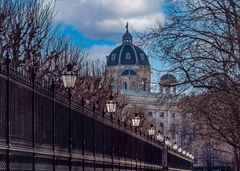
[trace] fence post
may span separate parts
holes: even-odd
[[[138,139],[139,138],[136,138],[136,145],[135,144],[136,148],[136,171],[137,171],[138,161]],[[136,127],[135,132],[136,136],[137,137],[138,137],[138,133],[137,129]]]
[[[124,142],[125,144],[125,171],[127,167],[126,163],[127,159],[127,150],[126,141]],[[125,130],[124,128],[125,132],[126,132],[127,128],[127,124],[125,120],[124,125]],[[125,133],[125,141],[126,139],[127,133]]]
[[[84,108],[85,102],[83,96],[82,97],[82,101],[81,99],[82,107],[82,112],[83,110],[82,117],[82,121],[81,119],[82,123],[81,122],[82,126],[82,130],[81,128],[82,132],[82,151],[83,161],[82,165],[83,171],[84,171],[84,167],[85,157],[85,142],[84,127]]]
[[[71,90],[72,89],[68,88],[68,92],[69,104],[69,171],[72,171],[72,119],[71,104],[71,96],[72,98]]]

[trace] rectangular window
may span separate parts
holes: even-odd
[[[164,112],[160,112],[160,117],[164,117]]]
[[[175,118],[175,113],[172,113],[172,118]]]
[[[151,117],[152,117],[152,112],[148,112],[148,116]]]

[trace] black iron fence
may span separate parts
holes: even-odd
[[[69,111],[68,101],[65,95],[55,91],[53,86],[46,86],[38,82],[31,81],[32,75],[22,72],[1,67],[0,70],[0,170],[23,171],[33,170],[40,171],[65,171],[69,170],[78,171],[94,171],[137,170],[161,170],[162,156],[161,144],[154,140],[127,124],[114,119],[102,113],[86,107],[79,101],[72,101],[70,110]],[[191,169],[191,161],[170,149],[168,158],[169,168]]]

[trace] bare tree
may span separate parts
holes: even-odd
[[[0,22],[1,32],[0,36],[1,56],[3,56],[6,54],[7,50],[11,56],[12,60],[12,65],[15,67],[21,64],[30,65],[34,65],[32,64],[38,65],[44,58],[48,58],[49,54],[56,52],[57,46],[51,43],[55,37],[55,31],[52,26],[53,10],[53,3],[48,4],[44,6],[43,0],[25,0],[21,1],[5,0],[1,0],[0,4],[1,18]]]
[[[189,88],[185,93],[190,95],[188,102],[191,112],[198,124],[197,126],[204,125],[201,130],[205,129],[209,133],[206,137],[214,135],[233,147],[237,164],[238,171],[240,167],[239,158],[239,127],[240,123],[239,102],[239,97],[240,79],[239,75],[240,45],[240,2],[233,0],[222,0],[218,1],[206,0],[173,0],[169,2],[169,10],[167,18],[164,24],[158,23],[149,30],[142,38],[143,42],[148,46],[153,55],[169,64],[169,70],[176,73],[179,81],[178,84]]]
[[[73,96],[79,99],[83,97],[87,103],[91,106],[95,105],[99,110],[103,110],[107,99],[112,91],[106,76],[105,66],[102,62],[89,60],[83,43],[77,45],[71,42],[66,36],[61,33],[61,27],[55,27],[53,23],[55,1],[53,0],[48,3],[44,0],[23,0],[19,1],[13,0],[0,0],[0,62],[4,63],[7,54],[10,55],[11,63],[11,68],[16,70],[20,69],[28,74],[33,71],[36,73],[36,80],[40,82],[45,82],[50,85],[53,79],[55,82],[55,88],[58,90],[63,89],[61,76],[68,63],[72,64],[74,70],[78,76],[77,82],[73,94]],[[117,97],[117,92],[113,95]]]

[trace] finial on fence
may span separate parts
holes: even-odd
[[[51,88],[54,92],[55,86],[55,82],[53,78],[52,79],[51,84]]]
[[[103,108],[102,112],[102,116],[105,117],[105,112]]]
[[[94,115],[96,110],[96,105],[94,103],[92,108],[93,110]]]
[[[9,50],[7,50],[5,61],[5,63],[7,67],[8,70],[9,68],[9,67],[11,60],[9,54]]]
[[[85,105],[84,97],[82,95],[81,102],[82,107],[84,110],[84,103]]]
[[[127,125],[126,121],[125,120],[124,125],[126,129]]]

